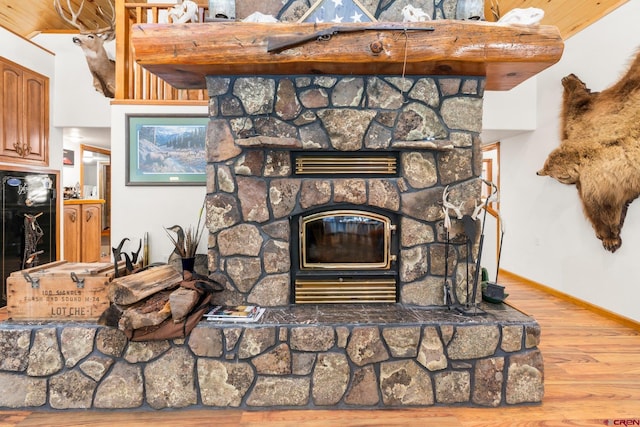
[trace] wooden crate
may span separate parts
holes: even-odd
[[[70,263],[66,261],[57,261],[32,268],[14,272],[7,278],[7,307],[8,317],[14,320],[50,320],[63,321],[96,320],[109,307],[110,302],[107,296],[107,285],[115,276],[113,263]]]

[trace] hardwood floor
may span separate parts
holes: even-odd
[[[190,410],[121,412],[69,411],[0,411],[0,426],[13,427],[141,426],[168,427],[222,426],[263,427],[385,426],[453,426],[460,427],[493,426],[591,426],[614,425],[640,425],[640,330],[551,295],[524,283],[508,273],[501,275],[500,284],[505,285],[509,294],[507,302],[538,320],[542,330],[541,350],[545,360],[545,396],[541,405],[492,409],[476,408],[450,408],[436,407],[421,409],[310,411],[312,410],[264,411],[227,410]]]

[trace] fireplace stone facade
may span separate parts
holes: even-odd
[[[455,243],[462,230],[458,223],[452,233],[454,244],[447,244],[443,224],[442,198],[444,189],[448,187],[450,202],[469,211],[479,202],[481,157],[479,136],[482,116],[483,78],[456,77],[346,76],[226,77],[208,76],[211,119],[208,136],[208,175],[207,218],[210,235],[210,269],[227,290],[218,299],[227,304],[251,303],[266,306],[284,306],[290,304],[292,276],[298,260],[291,256],[292,237],[290,219],[312,209],[348,206],[387,211],[399,216],[397,266],[398,303],[420,306],[444,306],[445,281],[450,285],[454,303],[466,304],[470,296],[466,280],[474,271],[466,245]],[[363,158],[372,153],[394,153],[398,157],[397,176],[384,177],[349,173],[329,173],[323,176],[297,176],[292,159],[293,152],[312,153],[336,156],[356,153]]]

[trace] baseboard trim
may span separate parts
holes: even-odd
[[[500,275],[507,276],[526,285],[551,295],[565,301],[583,308],[628,327],[640,332],[640,322],[621,315],[598,306],[537,282],[531,280],[527,278],[506,270],[500,268]]]

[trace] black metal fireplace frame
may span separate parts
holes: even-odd
[[[373,286],[383,286],[387,288],[392,284],[393,288],[393,301],[386,299],[378,302],[399,302],[399,265],[398,256],[400,248],[400,226],[399,215],[395,212],[366,205],[344,204],[334,204],[313,208],[290,216],[291,240],[290,250],[291,262],[291,276],[290,299],[294,304],[304,302],[297,298],[296,285],[297,281],[318,282],[340,282],[346,285],[352,283],[367,283]],[[389,218],[390,222],[395,226],[390,236],[389,251],[391,258],[388,268],[332,268],[302,269],[300,263],[300,240],[301,236],[300,223],[300,218],[328,211],[360,211],[364,213],[371,213]],[[348,302],[359,303],[365,300],[353,299],[353,301],[335,301],[339,302]],[[366,302],[377,302],[371,299]]]

